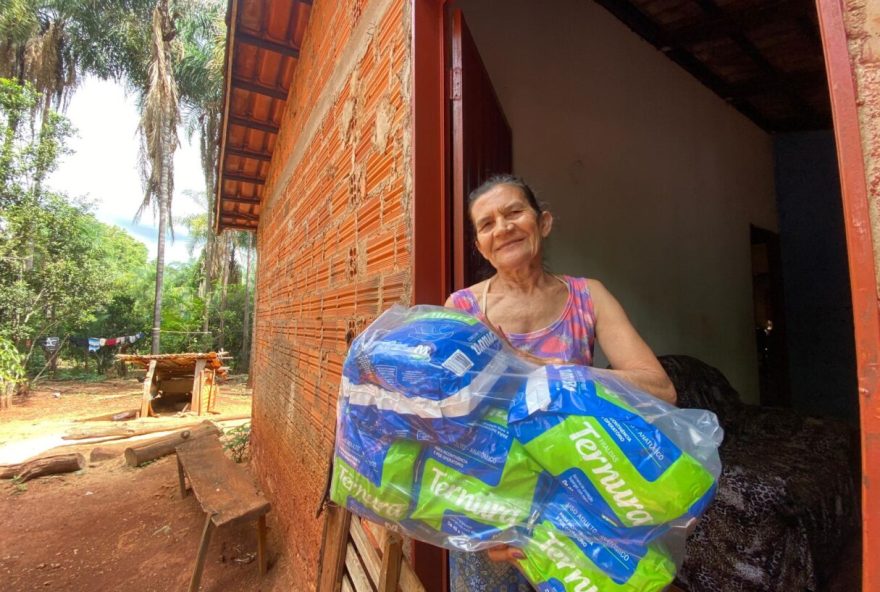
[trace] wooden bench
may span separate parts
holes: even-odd
[[[192,491],[206,513],[206,519],[189,588],[190,592],[198,590],[210,539],[215,528],[253,520],[257,521],[258,548],[257,557],[261,576],[267,572],[266,539],[266,515],[271,505],[256,489],[244,468],[231,461],[225,454],[218,438],[207,436],[176,447],[181,498],[187,495],[186,478],[188,478]]]

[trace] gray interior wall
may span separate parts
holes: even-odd
[[[853,396],[857,389],[851,296],[837,160],[832,131],[783,134],[775,137],[776,179],[784,289],[787,350],[792,406],[804,413],[836,416],[858,422],[857,398]]]
[[[550,243],[548,261],[554,271],[601,279],[617,297],[654,352],[690,354],[720,368],[747,401],[758,402],[758,386],[751,276],[749,224],[776,229],[772,138],[594,3],[586,0],[561,0],[539,4],[524,0],[504,1],[466,0],[455,3],[463,10],[513,130],[515,172],[525,177],[557,216]]]

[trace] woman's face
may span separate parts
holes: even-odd
[[[531,206],[521,189],[515,186],[502,184],[494,187],[477,199],[471,206],[471,215],[476,231],[476,245],[478,250],[492,265],[496,270],[515,270],[519,268],[527,267],[536,261],[540,263],[542,240],[549,234],[552,224],[552,217],[548,212],[544,212],[539,216]]]

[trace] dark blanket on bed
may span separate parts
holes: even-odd
[[[709,409],[717,414],[726,434],[720,453],[723,468],[716,497],[688,539],[686,560],[679,573],[679,585],[690,592],[815,591],[835,572],[841,551],[856,537],[859,521],[855,472],[857,464],[854,434],[848,426],[835,420],[805,417],[788,410],[745,405],[720,371],[688,356],[664,356],[659,358],[677,389],[680,407]]]

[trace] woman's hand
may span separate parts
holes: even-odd
[[[525,555],[522,550],[508,545],[500,545],[487,550],[487,554],[490,560],[497,562],[507,561],[515,564],[519,560],[525,559]]]

